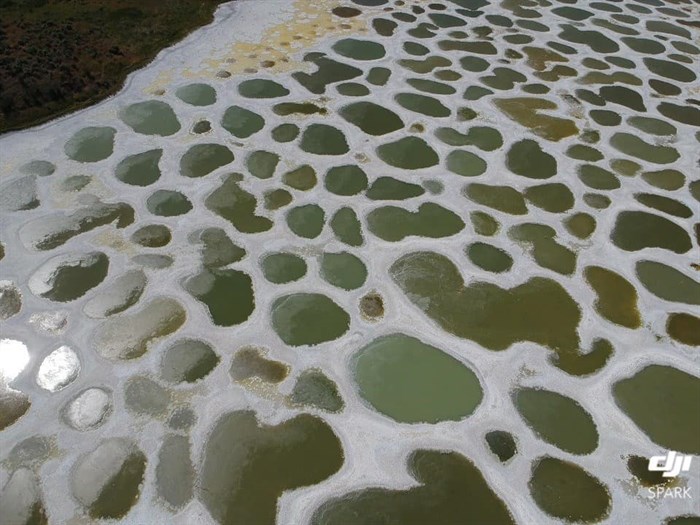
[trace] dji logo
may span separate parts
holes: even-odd
[[[662,472],[662,477],[667,478],[675,478],[682,472],[688,472],[691,466],[692,456],[688,455],[686,456],[679,454],[675,451],[670,451],[664,456],[653,456],[649,459],[648,468],[649,471]],[[647,487],[648,497],[656,499],[661,498],[681,499],[692,498],[691,491],[691,487],[671,486],[663,486]]]
[[[663,472],[662,477],[676,477],[682,472],[686,472],[690,470],[692,456],[688,455],[684,456],[674,451],[670,451],[664,456],[653,456],[649,459],[648,470],[651,471]]]

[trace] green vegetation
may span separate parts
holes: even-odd
[[[173,0],[166,2],[155,0],[109,0],[98,2],[87,0],[0,0],[0,133],[37,124],[92,104],[119,90],[128,74],[149,62],[163,48],[181,39],[192,30],[212,21],[214,11],[221,0]]]

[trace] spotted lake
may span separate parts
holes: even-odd
[[[221,6],[213,24],[195,32],[131,76],[119,95],[42,127],[0,136],[0,524],[160,523],[405,525],[598,523],[697,524],[700,460],[674,480],[647,472],[648,457],[668,451],[700,455],[700,259],[700,144],[700,7],[685,0],[343,0],[245,0]],[[695,499],[650,498],[648,487],[688,488]]]

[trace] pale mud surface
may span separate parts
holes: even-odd
[[[700,19],[698,4],[631,0],[582,4],[551,2],[473,2],[471,12],[449,2],[347,2],[362,13],[346,19],[330,13],[340,2],[240,1],[220,7],[215,22],[161,53],[152,64],[130,76],[123,92],[95,106],[41,127],[0,137],[0,483],[0,523],[93,523],[108,515],[127,523],[236,523],[236,504],[202,494],[202,480],[229,483],[235,472],[215,472],[216,461],[205,462],[207,438],[226,413],[253,410],[258,421],[241,440],[260,440],[260,450],[279,453],[274,436],[306,428],[327,446],[328,458],[311,477],[269,481],[278,492],[276,522],[285,525],[308,524],[323,502],[372,486],[402,490],[417,484],[405,465],[418,448],[457,452],[474,464],[518,524],[560,523],[537,506],[527,485],[537,459],[547,455],[577,464],[598,480],[610,494],[611,506],[592,521],[649,524],[699,512],[700,460],[673,484],[690,488],[693,498],[652,500],[627,467],[627,457],[661,454],[680,441],[654,442],[615,402],[612,385],[655,363],[689,373],[691,396],[699,390],[697,334],[667,334],[670,314],[689,314],[678,329],[697,327],[698,285],[700,84],[697,80],[700,32],[688,22]],[[465,419],[405,424],[374,410],[353,379],[353,357],[378,337],[402,332],[446,353],[477,374],[484,398]],[[479,327],[451,319],[450,300],[466,313],[487,310],[460,304],[459,279],[423,275],[415,290],[390,270],[402,256],[434,251],[457,268],[467,292],[487,282],[507,291],[539,277],[558,290],[581,316],[549,304],[559,342],[529,331],[510,294]],[[573,454],[538,436],[519,414],[511,395],[518,388],[543,388],[574,400],[593,420],[599,438],[591,453]],[[341,107],[368,100],[395,113],[402,125],[384,134],[366,133],[348,121]],[[313,93],[292,74],[316,70],[306,53],[320,53],[360,71]],[[525,190],[558,182],[560,194],[544,206],[531,191],[498,208],[464,189],[474,183]],[[219,144],[234,154],[209,161],[202,177],[182,176],[180,158],[196,144]],[[126,156],[162,149],[146,184],[126,184],[115,175]],[[331,192],[325,176],[330,167],[357,164],[369,179]],[[517,442],[517,454],[502,465],[483,437],[494,430],[511,432]],[[144,127],[127,125],[126,106],[157,99],[163,112]],[[217,101],[200,107],[180,100],[175,91],[194,82],[214,87]],[[353,209],[361,225],[362,241],[334,232],[332,217],[344,206]],[[273,279],[261,261],[272,253],[292,253],[306,262]],[[253,78],[277,82],[273,98],[242,97],[236,86]],[[343,55],[335,44],[348,36],[380,43],[358,60]],[[279,156],[267,177],[253,176],[248,154],[263,150]],[[387,200],[378,187],[361,194],[381,176],[414,184],[396,189],[401,199]],[[445,138],[444,126],[465,134],[473,127],[491,127],[491,141]],[[578,212],[596,220],[591,235],[575,234],[565,225]],[[278,115],[272,108],[281,102],[312,103],[313,114]],[[302,394],[292,392],[300,376],[312,369],[326,376]],[[699,399],[684,399],[686,433],[697,425]],[[538,143],[519,161],[535,168],[519,167],[508,151],[525,139]],[[287,142],[274,139],[273,127],[292,123],[300,128],[299,136]],[[398,155],[377,147],[406,137],[422,139]],[[85,128],[101,128],[85,152],[70,138]],[[666,269],[641,283],[638,262],[664,263]],[[580,361],[599,341],[610,355],[584,367]],[[275,494],[246,524],[269,523]],[[378,35],[371,22],[379,17],[397,23],[392,36]],[[594,265],[616,273],[611,279],[592,282],[586,269]],[[412,71],[403,60],[421,60],[438,55],[435,67]],[[342,95],[338,84],[363,83],[369,95]],[[392,71],[386,85],[365,78],[374,66]],[[414,93],[434,98],[421,110],[397,93]],[[310,303],[292,315],[272,308],[296,299]],[[580,30],[599,32],[590,44],[561,37]],[[254,112],[229,124],[223,116],[232,105]],[[322,268],[323,253],[351,253],[333,267]],[[134,231],[151,224],[166,225],[170,237]],[[266,193],[283,189],[289,197],[265,208]],[[586,10],[581,22],[561,15],[563,6]],[[107,504],[99,496],[111,480],[120,487]],[[537,115],[512,100],[524,97],[545,110]],[[620,123],[600,124],[600,110],[617,113]],[[317,137],[302,137],[309,124],[327,125]],[[671,117],[658,109],[663,102],[684,106]],[[479,258],[468,248],[476,242],[492,245]],[[646,38],[644,53],[621,38]],[[579,177],[585,163],[608,171]],[[622,212],[638,212],[612,235]],[[473,220],[476,211],[490,215],[489,228]],[[700,454],[699,434],[693,442],[680,452]],[[546,224],[528,239],[524,223]],[[344,456],[341,465],[328,428],[338,438]],[[666,197],[655,210],[643,193]],[[422,92],[415,78],[441,82]],[[194,134],[193,126],[206,119],[212,129]],[[286,219],[291,209],[302,209],[297,225]],[[629,88],[634,93],[602,90],[607,84]],[[583,161],[569,147],[588,146]],[[294,176],[284,175],[306,164],[313,169]],[[535,294],[533,311],[548,300]],[[477,98],[473,85],[492,91]],[[513,35],[528,35],[529,41],[507,41]],[[157,481],[175,475],[183,484]]]

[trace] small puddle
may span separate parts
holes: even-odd
[[[496,430],[488,432],[485,436],[485,439],[489,448],[493,454],[495,454],[502,463],[506,463],[517,454],[517,444],[512,434],[505,431]]]

